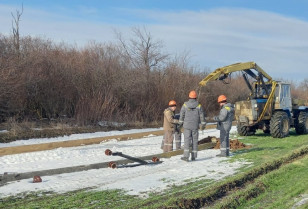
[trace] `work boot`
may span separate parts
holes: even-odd
[[[189,159],[185,157],[181,157],[181,160],[188,162],[189,160]]]
[[[220,153],[221,154],[215,155],[218,157],[228,157],[224,154]]]
[[[230,156],[230,153],[228,149],[226,152],[226,155],[227,157]]]
[[[194,161],[196,160],[195,157],[191,157],[191,160]]]

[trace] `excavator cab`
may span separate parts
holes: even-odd
[[[277,88],[276,86],[275,99],[275,108],[273,109],[278,109],[290,112],[292,111],[292,106],[291,91],[290,84],[279,82]]]
[[[267,99],[269,96],[270,91],[271,93],[272,88],[272,84],[270,83],[271,84],[266,84],[266,87],[263,87],[265,86],[258,84],[256,81],[253,86],[254,86],[253,91],[252,89],[253,94],[252,92],[252,97],[250,98],[255,99]]]

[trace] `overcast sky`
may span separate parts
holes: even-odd
[[[20,31],[22,36],[36,36],[59,42],[63,41],[69,44],[74,44],[81,47],[94,40],[98,42],[116,42],[115,29],[127,37],[131,36],[130,28],[134,26],[146,28],[156,40],[162,40],[165,46],[164,50],[173,55],[189,51],[191,58],[191,64],[212,70],[222,66],[238,62],[255,61],[267,72],[276,79],[283,79],[295,81],[301,81],[308,76],[308,0],[260,0],[256,1],[248,0],[168,0],[73,0],[65,1],[55,0],[51,1],[29,0],[0,0],[0,34],[9,35],[12,31],[12,13],[16,14],[16,10],[20,10],[23,3],[24,10],[21,20]]]

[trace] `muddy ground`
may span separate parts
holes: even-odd
[[[208,137],[202,139],[198,141],[198,144],[202,144],[211,142],[215,142],[216,144],[214,148],[215,149],[220,149],[220,139],[212,136],[208,136]],[[243,143],[236,139],[230,139],[230,149],[233,150],[241,149],[245,148],[249,148],[249,146],[244,144],[245,143]]]

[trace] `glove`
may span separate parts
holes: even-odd
[[[217,122],[217,128],[215,129],[220,130],[221,128],[221,122]]]
[[[181,130],[181,128],[183,124],[181,123],[182,124],[176,123],[178,124],[174,124],[174,132],[175,132],[179,133]]]
[[[184,123],[178,123],[177,125],[177,129],[180,130],[182,128],[183,124]]]

